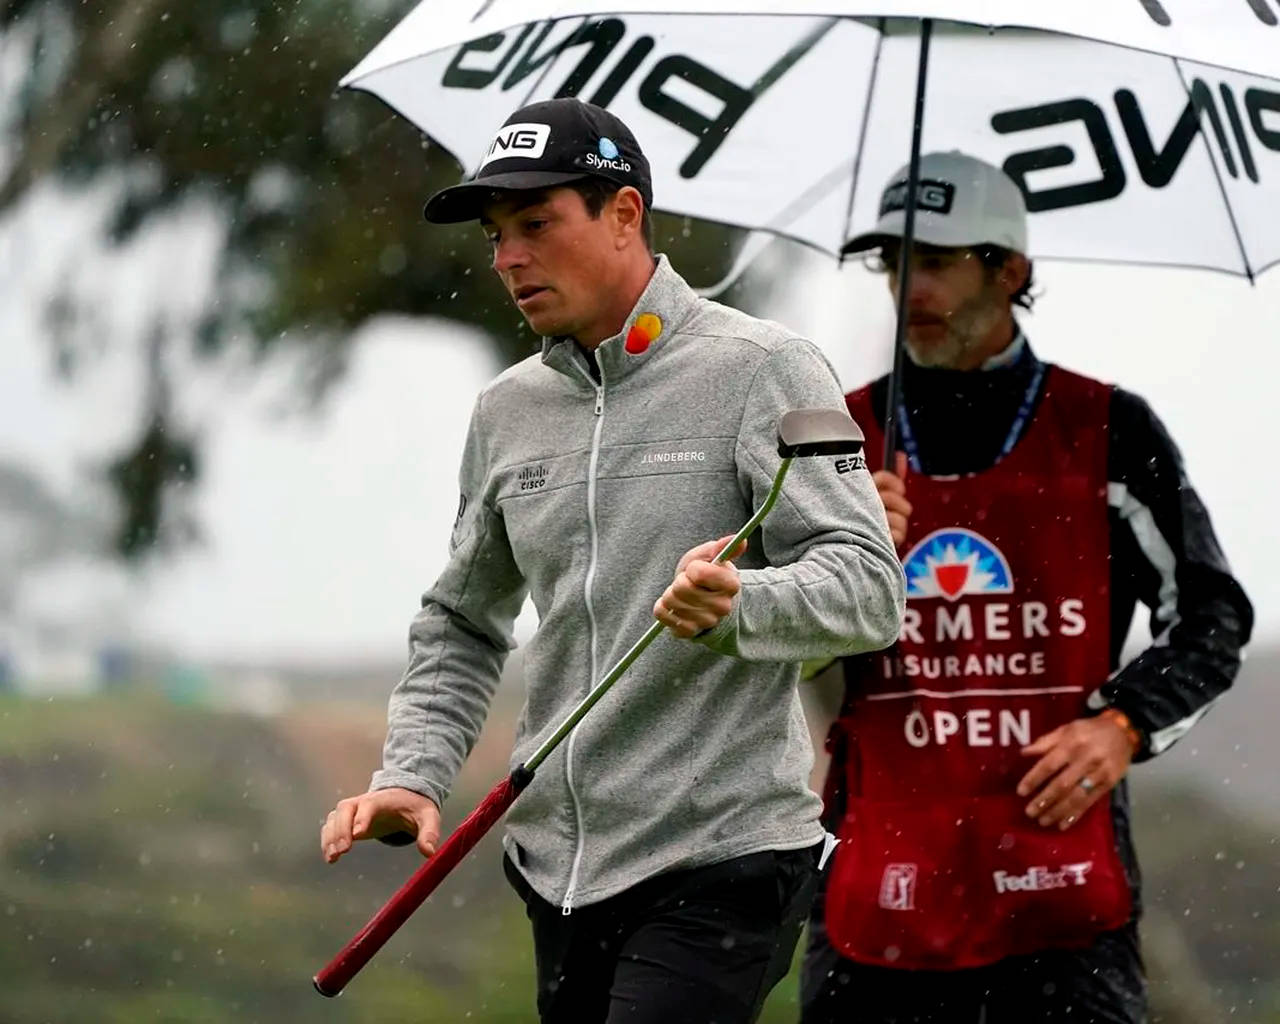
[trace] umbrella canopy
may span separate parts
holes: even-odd
[[[932,40],[922,144],[926,150],[959,149],[1005,168],[1027,195],[1032,256],[1206,267],[1251,276],[1280,261],[1280,79],[1273,10],[1264,0],[1078,0],[1070,5],[996,0],[981,3],[829,0],[694,0],[679,6],[654,0],[425,0],[342,83],[376,94],[456,156],[467,174],[474,172],[497,126],[518,105],[570,94],[608,107],[631,126],[653,165],[655,208],[788,237],[836,256],[847,236],[875,222],[882,186],[912,151],[912,110],[919,60],[918,17],[971,18],[937,24]]]
[[[354,78],[369,70],[538,21],[611,14],[808,15],[873,18],[886,17],[963,21],[986,27],[1030,28],[1083,37],[1265,75],[1275,74],[1275,35],[1266,31],[1280,23],[1270,0],[1071,0],[1070,4],[1047,0],[612,0],[423,0],[348,78]]]

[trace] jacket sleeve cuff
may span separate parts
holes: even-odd
[[[1132,757],[1134,763],[1145,761],[1154,756],[1150,748],[1150,726],[1143,715],[1140,707],[1134,706],[1134,702],[1125,700],[1123,690],[1119,693],[1113,693],[1103,706],[1098,709],[1098,713],[1109,708],[1122,712],[1138,735],[1140,741]]]
[[[733,654],[736,649],[736,637],[739,625],[742,590],[734,596],[729,612],[717,625],[694,636],[692,640],[720,654]]]
[[[438,809],[442,809],[447,795],[447,789],[411,773],[394,769],[382,769],[373,774],[369,791],[374,791],[393,788],[402,788],[422,795],[433,801]]]

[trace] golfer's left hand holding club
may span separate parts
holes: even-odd
[[[740,556],[748,547],[744,539],[719,565],[712,561],[725,545],[733,540],[733,535],[727,535],[716,540],[704,543],[689,550],[679,560],[673,582],[654,605],[653,616],[676,635],[688,639],[714,628],[730,614],[734,600],[740,589],[739,573],[731,560]]]

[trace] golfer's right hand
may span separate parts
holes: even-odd
[[[895,472],[881,470],[873,475],[873,480],[885,510],[892,539],[897,547],[901,548],[906,542],[909,520],[913,507],[906,497],[905,479],[908,467],[907,458],[904,452],[896,452],[895,457]]]
[[[402,788],[389,788],[369,792],[339,801],[334,810],[327,816],[321,831],[320,843],[322,854],[327,863],[333,864],[350,849],[354,841],[379,838],[398,832],[406,832],[416,837],[416,845],[425,858],[434,854],[440,835],[440,810],[434,802],[421,794]]]

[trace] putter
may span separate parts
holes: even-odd
[[[614,665],[532,755],[502,780],[451,834],[446,841],[375,914],[360,931],[312,980],[316,991],[327,997],[335,997],[494,825],[533,778],[540,765],[666,627],[656,620],[640,639]],[[718,564],[761,523],[776,501],[793,459],[858,453],[863,447],[865,435],[845,411],[824,408],[792,410],[779,420],[777,450],[782,459],[767,496],[751,518],[715,556],[712,563]],[[414,839],[406,833],[397,833],[407,843]],[[398,843],[400,838],[386,837]]]

